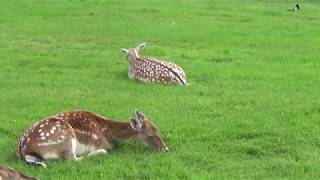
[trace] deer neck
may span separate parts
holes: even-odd
[[[106,132],[109,139],[115,139],[113,140],[122,139],[137,139],[138,137],[138,131],[134,129],[131,127],[129,122],[121,122],[109,120],[108,122],[107,120],[107,128]]]
[[[138,50],[133,50],[129,52],[128,57],[130,64],[135,60],[141,57],[139,55],[137,51]]]

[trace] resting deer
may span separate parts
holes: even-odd
[[[16,153],[17,158],[26,161],[27,163],[41,165],[46,167],[44,160],[61,158],[68,160],[79,160],[85,155],[91,155],[99,153],[106,153],[106,150],[112,149],[114,140],[131,139],[141,141],[147,146],[155,150],[164,151],[168,150],[160,135],[160,132],[156,125],[149,121],[144,114],[138,111],[135,112],[135,118],[131,118],[129,122],[123,122],[111,120],[97,115],[91,112],[85,111],[71,111],[58,114],[54,116],[46,118],[37,123],[27,130],[20,140],[17,146]]]
[[[16,170],[9,168],[5,167],[1,167],[0,165],[0,180],[37,180],[37,178],[28,176],[18,172]]]
[[[137,79],[146,82],[153,82],[166,84],[187,85],[187,81],[186,76],[182,68],[175,64],[171,62],[167,62],[155,59],[143,57],[140,57],[138,53],[146,46],[146,43],[142,43],[135,48],[127,49],[122,49],[122,52],[126,55],[129,62],[129,70],[128,75],[130,79]]]

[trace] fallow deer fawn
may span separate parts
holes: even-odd
[[[146,43],[142,43],[135,48],[127,49],[122,49],[122,52],[126,55],[129,62],[129,70],[128,75],[130,79],[137,79],[146,82],[153,82],[166,84],[187,85],[187,81],[186,76],[182,68],[175,64],[175,63],[163,61],[155,59],[143,57],[140,57],[138,53],[146,46]]]
[[[18,172],[15,170],[10,168],[4,167],[0,167],[0,180],[37,180],[37,178],[28,176]]]
[[[152,122],[148,120],[144,114],[138,111],[135,112],[135,117],[128,122],[121,122],[108,119],[87,111],[71,111],[58,114],[54,116],[46,118],[37,123],[27,130],[20,140],[17,146],[16,153],[17,158],[26,161],[27,163],[41,165],[46,167],[44,160],[61,158],[68,160],[79,160],[84,155],[90,155],[100,153],[106,153],[106,150],[112,149],[114,140],[131,139],[141,141],[147,146],[153,149],[161,151],[167,151],[168,149],[161,137],[159,129]]]

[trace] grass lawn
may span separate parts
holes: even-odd
[[[13,0],[1,0],[0,5],[0,156],[0,165],[9,166],[30,175],[38,176],[42,179],[155,179],[159,178],[172,179],[270,179],[278,178],[289,179],[320,179],[320,155],[320,64],[319,60],[320,50],[320,0],[306,0],[301,2],[301,12],[287,12],[296,2],[291,0],[160,0],[29,0],[25,1]],[[167,154],[149,151],[142,144],[130,141],[122,142],[106,155],[88,157],[79,162],[50,161],[47,169],[29,166],[15,157],[15,149],[18,138],[24,130],[42,118],[59,112],[76,109],[86,109],[108,117],[124,121],[133,116],[135,107],[141,110],[158,125],[170,150]],[[148,44],[141,54],[175,62],[184,68],[191,86],[166,86],[129,80],[127,76],[128,64],[119,49],[134,47],[145,40]]]

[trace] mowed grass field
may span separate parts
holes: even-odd
[[[223,0],[89,0],[30,0],[26,1],[10,0],[1,0],[0,8],[0,165],[9,166],[25,173],[45,179],[238,179],[318,179],[320,175],[320,74],[319,50],[320,40],[320,2],[316,0],[306,0],[301,2],[302,11],[296,12],[287,12],[296,2],[291,0]],[[125,121],[134,115],[134,108],[139,109],[158,125],[167,144],[170,149],[169,153],[158,153],[149,150],[140,143],[129,141],[121,142],[108,154],[88,157],[79,162],[54,161],[48,162],[48,168],[29,166],[15,157],[15,149],[19,136],[36,122],[45,117],[61,112],[76,109],[86,109],[104,116]],[[147,46],[141,54],[175,62],[185,69],[190,86],[167,86],[156,84],[147,84],[127,79],[128,64],[119,49],[134,47],[142,42],[147,42]]]

